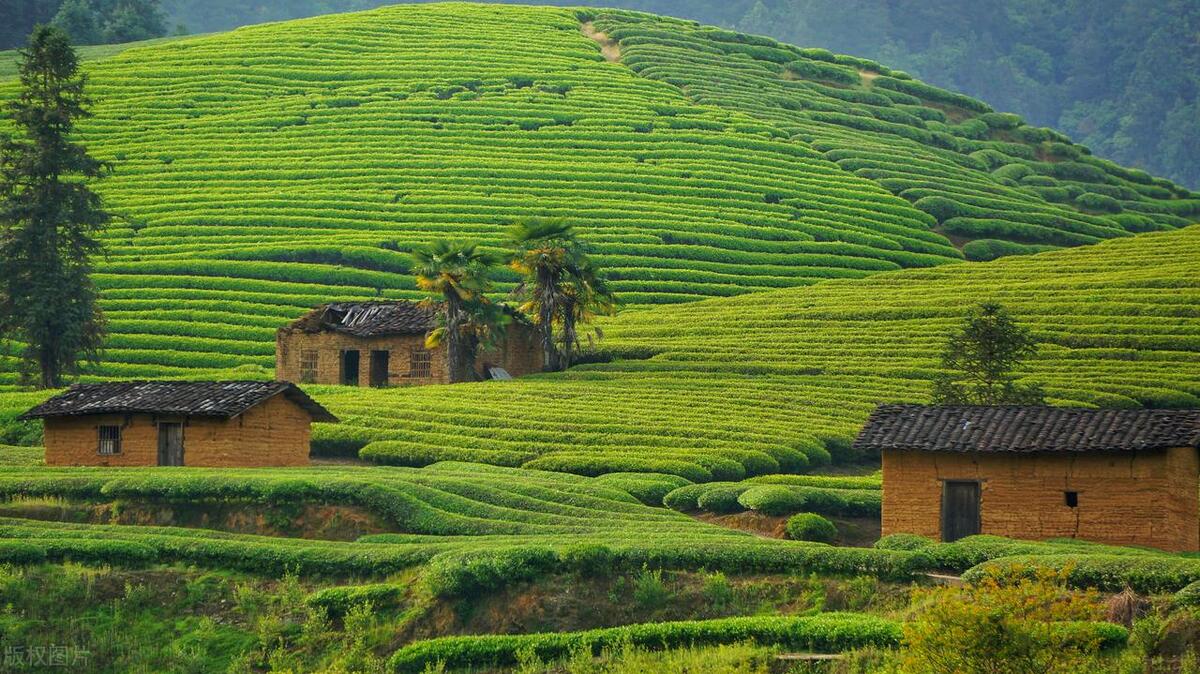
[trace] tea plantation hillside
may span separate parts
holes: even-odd
[[[104,364],[89,373],[97,377],[270,377],[274,329],[317,303],[338,299],[416,296],[407,250],[436,238],[473,238],[495,247],[512,221],[527,216],[559,216],[577,225],[628,305],[675,303],[957,261],[997,255],[1085,243],[1188,223],[1200,201],[1167,181],[1091,159],[1083,149],[964,97],[922,85],[883,66],[640,13],[438,3],[311,19],[131,48],[88,65],[96,115],[78,133],[93,152],[116,167],[99,188],[118,220],[105,236],[109,254],[97,275],[111,334]],[[0,387],[15,382],[11,361],[2,361]],[[16,93],[12,81],[0,85],[0,99]]]
[[[945,337],[973,302],[999,300],[1043,342],[1024,377],[1044,383],[1053,403],[1126,407],[1200,406],[1200,282],[1193,273],[1200,261],[1200,226],[1175,232],[1150,234],[1064,251],[1007,258],[992,263],[954,265],[876,275],[868,278],[627,313],[604,327],[610,352],[636,357],[573,368],[568,374],[456,387],[367,392],[337,387],[315,390],[344,423],[317,430],[318,444],[351,446],[374,438],[361,454],[375,461],[416,465],[443,458],[596,474],[615,471],[650,471],[679,474],[695,481],[741,479],[744,475],[801,471],[847,455],[848,444],[874,405],[880,401],[925,402]]]

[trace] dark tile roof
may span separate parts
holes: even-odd
[[[314,421],[337,422],[335,417],[291,382],[234,381],[212,382],[171,381],[130,381],[112,383],[75,385],[25,413],[19,418],[26,419],[99,414],[121,414],[144,413],[150,414],[231,418],[281,393],[310,413]]]
[[[1200,447],[1200,410],[1087,409],[1031,406],[970,407],[903,405],[881,405],[874,411],[854,443],[855,449],[872,452],[895,449],[913,450],[975,452],[1028,452],[1043,451],[1088,452],[1156,450],[1183,446]]]
[[[372,337],[402,335],[424,335],[435,327],[436,308],[422,306],[420,303],[407,301],[382,301],[378,302],[348,302],[332,303],[318,307],[289,325],[287,329],[308,332],[337,331],[361,337]]]

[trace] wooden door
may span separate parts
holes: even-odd
[[[390,366],[390,352],[385,350],[372,350],[370,357],[370,385],[373,387],[384,387],[389,384]]]
[[[946,481],[943,488],[942,511],[942,541],[951,542],[972,535],[979,534],[981,525],[980,490],[980,483],[975,481]]]
[[[184,466],[183,427],[182,423],[158,423],[158,463],[162,466]]]
[[[359,386],[360,351],[356,350],[346,350],[342,351],[341,368],[341,384],[349,386]]]

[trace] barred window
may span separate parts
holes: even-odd
[[[410,378],[428,378],[432,377],[432,353],[428,349],[420,348],[415,348],[410,352],[409,375]]]
[[[113,455],[121,453],[121,427],[114,425],[103,425],[99,427],[99,436],[98,453],[101,455]]]
[[[317,350],[302,350],[300,361],[300,378],[302,383],[316,383],[319,358]]]

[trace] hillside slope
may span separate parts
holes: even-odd
[[[1035,332],[1042,349],[1022,377],[1044,383],[1052,403],[1128,407],[1200,406],[1200,282],[1193,273],[1200,261],[1200,226],[1175,232],[1147,234],[1064,251],[1007,258],[995,262],[880,274],[867,278],[626,313],[605,326],[611,351],[647,358],[583,366],[564,374],[474,385],[366,392],[336,387],[316,388],[316,395],[343,419],[343,425],[318,429],[318,443],[329,446],[381,439],[363,453],[374,460],[418,465],[442,457],[594,474],[611,471],[662,471],[702,479],[705,472],[718,479],[736,479],[742,474],[797,470],[829,461],[824,449],[844,458],[848,444],[875,403],[926,401],[945,336],[974,302],[999,300]]]
[[[97,115],[81,126],[80,136],[99,157],[115,162],[117,172],[98,187],[120,220],[104,237],[110,253],[97,274],[111,333],[105,364],[91,373],[100,377],[227,376],[270,376],[274,329],[313,305],[334,299],[416,296],[405,251],[436,237],[475,238],[495,247],[509,223],[524,216],[561,216],[579,227],[629,305],[678,302],[962,260],[958,245],[972,239],[976,254],[1026,252],[1044,244],[1071,245],[1184,224],[1197,203],[1187,192],[1158,179],[1088,160],[1057,162],[1069,146],[1044,141],[1008,116],[982,116],[983,104],[913,82],[882,67],[648,15],[509,6],[436,3],[260,26],[125,51],[89,67]],[[1040,190],[1087,194],[1122,214],[1100,214],[1043,200]],[[598,30],[619,41],[620,63],[606,61]],[[868,72],[858,85],[821,83],[859,71]],[[0,386],[16,381],[10,365],[4,365]],[[1051,183],[1061,167],[1070,167],[1071,180]],[[14,94],[11,83],[0,86],[0,98]]]

